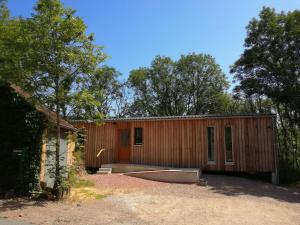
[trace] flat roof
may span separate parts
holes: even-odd
[[[107,122],[114,122],[141,121],[146,121],[167,120],[179,120],[200,119],[204,119],[211,118],[215,119],[222,118],[242,118],[269,117],[275,117],[276,115],[277,114],[267,113],[241,113],[237,114],[210,114],[196,115],[176,116],[169,116],[149,117],[138,117],[110,118],[106,118],[102,120],[71,120],[71,122],[85,122],[89,123],[96,122],[102,122],[100,121]]]

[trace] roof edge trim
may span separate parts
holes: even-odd
[[[252,117],[250,118],[261,117],[275,117],[276,115],[277,114],[269,113],[245,113],[243,114],[219,114],[203,115],[199,115],[179,116],[171,116],[151,117],[137,117],[117,118],[108,118],[101,120],[93,119],[95,120],[70,120],[71,124],[73,122],[85,122],[89,123],[98,122],[120,122],[139,121],[148,121],[169,120],[179,120],[200,119],[206,119],[211,118],[215,119],[234,118],[239,118],[239,117],[243,118]]]

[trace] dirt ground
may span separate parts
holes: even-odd
[[[13,220],[29,222],[39,225],[74,225],[131,224],[194,224],[217,225],[221,224],[252,225],[280,225],[300,225],[300,189],[279,187],[267,183],[241,178],[212,175],[205,175],[209,185],[205,187],[195,185],[183,184],[173,184],[150,181],[117,174],[111,175],[89,175],[87,179],[94,180],[97,192],[106,196],[97,200],[78,200],[58,202],[38,202],[22,200],[0,200],[0,218],[6,218]]]

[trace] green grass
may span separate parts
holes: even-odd
[[[84,190],[80,190],[80,193],[84,195],[85,197],[90,198],[97,199],[97,200],[101,199],[105,197],[105,195],[95,193],[95,192],[89,190],[83,189]]]
[[[86,179],[79,179],[74,182],[73,187],[75,190],[75,195],[74,199],[78,198],[89,199],[95,199],[99,200],[105,197],[107,195],[96,193],[98,192],[94,191],[94,188],[89,188],[95,186],[94,182]]]
[[[84,179],[78,179],[80,180],[76,181],[73,187],[76,188],[78,188],[91,187],[95,185],[92,181]]]
[[[95,197],[95,199],[99,200],[105,197],[105,195],[96,194]]]

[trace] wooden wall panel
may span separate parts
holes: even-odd
[[[84,127],[87,129],[86,154],[86,166],[91,167],[98,167],[103,163],[118,163],[117,134],[117,129],[126,128],[131,128],[131,163],[153,165],[176,167],[203,168],[207,170],[239,171],[258,172],[267,172],[274,171],[274,148],[272,116],[261,116],[259,117],[250,117],[207,119],[187,119],[131,121],[118,121],[107,122],[103,125],[97,125],[93,123],[74,122],[73,124],[78,127]],[[216,162],[212,165],[208,165],[207,160],[207,127],[212,126],[215,128],[215,154]],[[234,164],[225,164],[225,134],[224,130],[226,126],[232,126],[232,139]],[[143,145],[134,145],[134,127],[143,127]],[[95,156],[100,148],[107,149],[102,156],[101,160]]]

